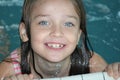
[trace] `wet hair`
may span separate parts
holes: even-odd
[[[71,0],[78,15],[80,19],[80,29],[82,30],[82,34],[80,40],[81,44],[79,48],[79,45],[77,45],[71,56],[71,67],[69,73],[69,75],[83,74],[88,73],[90,72],[89,67],[89,61],[92,56],[92,54],[93,50],[89,41],[88,36],[86,29],[86,16],[84,8],[81,0]],[[30,21],[31,23],[30,19],[31,21],[30,17],[34,3],[38,0],[25,0],[24,3],[23,7],[23,11],[21,21],[22,22],[25,24],[26,28],[27,35],[29,39],[28,41],[24,42],[23,43],[21,39],[21,69],[23,74],[30,74],[31,72],[30,65],[28,60],[28,56],[31,52],[32,53],[33,61],[33,67],[36,73],[42,77],[42,75],[36,71],[35,65],[34,62],[34,58],[33,51],[31,47],[31,43],[30,40],[31,42],[30,29]],[[90,49],[92,50],[90,53]]]

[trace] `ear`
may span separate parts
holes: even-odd
[[[20,23],[19,28],[20,37],[23,42],[25,42],[29,40],[27,35],[26,32],[25,24],[24,23]]]

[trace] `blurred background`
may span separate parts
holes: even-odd
[[[89,37],[93,48],[95,52],[99,53],[108,63],[117,62],[119,61],[120,63],[120,0],[83,0],[83,4],[84,3],[87,15],[87,28]],[[21,17],[22,6],[23,4],[23,0],[0,0],[0,61],[1,61],[11,53],[12,51],[20,46],[20,42],[19,37],[18,28]]]

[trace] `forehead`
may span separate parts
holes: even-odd
[[[46,3],[51,4],[56,4],[57,3],[62,4],[66,4],[67,3],[68,4],[72,2],[72,0],[36,0],[35,2],[41,5],[44,4],[48,4]]]
[[[44,13],[48,12],[49,14],[52,13],[50,14],[55,14],[58,13],[56,14],[60,13],[58,14],[64,13],[62,14],[66,13],[71,14],[76,14],[77,15],[77,13],[76,13],[75,8],[71,0],[37,0],[34,4],[32,10],[32,14],[42,13],[40,12]]]
[[[49,6],[49,7],[52,6],[52,7],[55,6],[53,7],[59,6],[60,7],[64,7],[63,10],[65,7],[69,7],[69,8],[73,7],[72,1],[70,0],[37,0],[34,5],[33,7],[35,8],[38,7],[42,7],[40,8],[44,7],[42,8]]]

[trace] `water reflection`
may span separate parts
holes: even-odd
[[[0,26],[0,62],[4,56],[5,58],[9,53],[9,49],[10,43],[8,35],[5,31],[5,28],[2,26]]]

